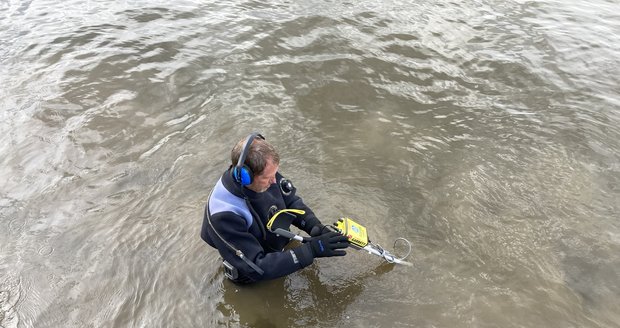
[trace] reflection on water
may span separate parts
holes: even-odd
[[[223,301],[219,303],[219,309],[224,315],[225,320],[232,320],[237,323],[251,327],[278,327],[305,326],[312,327],[319,326],[323,327],[336,326],[343,321],[356,321],[349,316],[342,315],[349,306],[356,300],[360,298],[365,285],[377,283],[381,276],[393,270],[394,266],[383,263],[357,273],[335,273],[331,267],[320,266],[321,271],[317,270],[318,264],[295,275],[281,279],[250,286],[240,287],[224,279],[223,288]]]
[[[620,100],[616,90],[619,83],[620,20],[618,4],[603,0],[585,3],[477,1],[473,3],[429,2],[259,2],[255,1],[154,3],[133,0],[114,4],[101,1],[0,2],[0,182],[0,327],[162,326],[323,327],[345,326],[526,327],[617,327],[620,320],[615,310],[620,291],[620,228],[617,221],[620,178]],[[291,178],[325,224],[347,215],[368,227],[371,240],[389,248],[397,236],[413,241],[413,268],[385,266],[379,259],[351,249],[347,257],[321,261],[286,278],[242,288],[224,280],[218,255],[198,238],[203,208],[209,190],[225,168],[232,143],[253,130],[260,130],[282,155],[281,172]]]

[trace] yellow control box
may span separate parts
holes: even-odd
[[[352,245],[357,246],[361,248],[365,247],[369,242],[367,233],[366,228],[353,220],[349,218],[345,217],[340,219],[336,223],[336,227],[340,233],[347,237],[349,241]]]

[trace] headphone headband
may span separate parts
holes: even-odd
[[[257,137],[264,140],[266,139],[258,132],[254,132],[248,136],[236,166],[237,168],[241,168],[244,164],[248,154],[249,154],[250,146],[254,140]]]
[[[249,153],[250,147],[255,138],[259,138],[265,141],[265,138],[258,132],[253,132],[247,137],[246,141],[242,150],[237,164],[233,170],[233,177],[239,182],[243,185],[247,185],[251,183],[252,176],[250,168],[245,166],[245,161]]]

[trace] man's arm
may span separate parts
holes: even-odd
[[[252,281],[269,280],[290,274],[311,264],[314,260],[314,256],[311,250],[307,247],[300,247],[281,252],[266,253],[255,236],[248,232],[247,224],[244,218],[232,212],[221,212],[211,216],[211,221],[214,227],[222,238],[233,247],[241,251],[246,258],[255,264],[265,272],[261,275],[244,261],[210,229],[209,234],[212,240],[223,259],[235,267],[241,276]]]

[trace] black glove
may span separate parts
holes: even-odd
[[[331,231],[328,227],[322,224],[319,223],[312,227],[312,228],[310,232],[310,236],[313,237],[315,237]]]
[[[312,237],[310,241],[304,245],[309,245],[315,258],[320,257],[343,256],[347,254],[343,249],[348,247],[350,245],[346,236],[341,235],[340,233],[331,231],[315,237]]]

